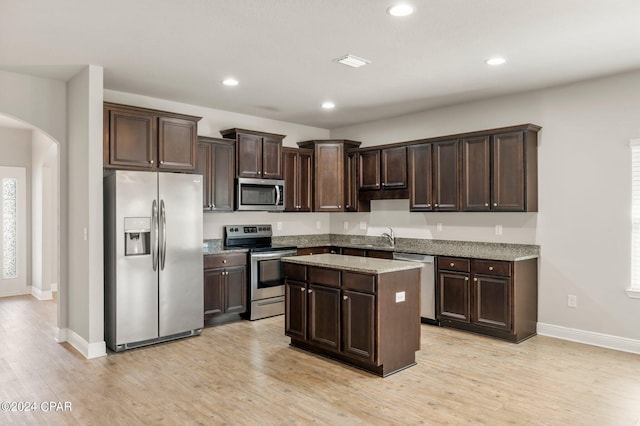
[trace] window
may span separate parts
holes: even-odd
[[[16,203],[17,193],[17,180],[14,178],[4,178],[2,181],[2,208],[3,250],[3,257],[2,261],[3,267],[3,278],[8,279],[17,278],[17,254],[16,243],[17,237],[16,233],[17,229],[16,225],[17,207]]]
[[[631,288],[626,291],[630,298],[640,298],[640,139],[630,140],[632,164],[632,238],[631,257]]]

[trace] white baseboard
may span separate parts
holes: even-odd
[[[617,336],[564,327],[550,324],[537,323],[537,334],[596,346],[632,353],[640,354],[640,340],[636,340]]]
[[[44,291],[37,288],[33,286],[31,286],[31,295],[38,299],[39,300],[51,300],[53,297],[52,292],[51,290],[47,291]]]
[[[90,359],[106,356],[106,343],[104,342],[89,343],[84,339],[72,330],[68,329],[58,329],[58,337],[56,340],[59,342],[67,342],[82,354],[85,358]]]

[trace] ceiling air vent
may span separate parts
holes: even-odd
[[[371,63],[371,61],[349,54],[335,59],[334,61],[354,68],[358,68]]]

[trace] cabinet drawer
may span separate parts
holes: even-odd
[[[505,276],[511,276],[511,262],[503,261],[479,260],[473,260],[472,263],[473,273],[483,274]]]
[[[236,253],[221,254],[209,255],[204,255],[204,269],[208,269],[215,268],[233,266],[242,266],[247,264],[247,253],[241,252]]]
[[[352,290],[367,293],[375,294],[375,276],[356,273],[343,271],[342,274],[342,285],[343,289],[348,290]]]
[[[336,270],[314,267],[309,267],[308,272],[308,282],[315,284],[321,284],[333,287],[340,287],[340,272]]]
[[[302,282],[306,282],[306,268],[304,265],[285,263],[284,268],[285,277],[288,279]]]
[[[393,259],[393,252],[389,251],[379,250],[367,250],[366,255],[368,257],[384,259]]]
[[[348,248],[344,247],[346,248],[342,248],[342,253],[343,255],[356,256],[364,257],[366,253],[365,250],[356,248]]]
[[[318,254],[323,254],[332,252],[330,247],[309,247],[307,248],[298,248],[297,251],[297,255],[300,256]]]
[[[470,264],[469,259],[464,258],[446,257],[438,257],[437,263],[438,269],[442,270],[446,270],[466,272],[470,272]]]

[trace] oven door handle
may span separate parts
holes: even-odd
[[[253,259],[258,259],[262,260],[267,259],[275,259],[280,258],[286,256],[293,256],[297,254],[297,252],[295,251],[276,251],[278,252],[256,253],[250,253],[250,257]]]

